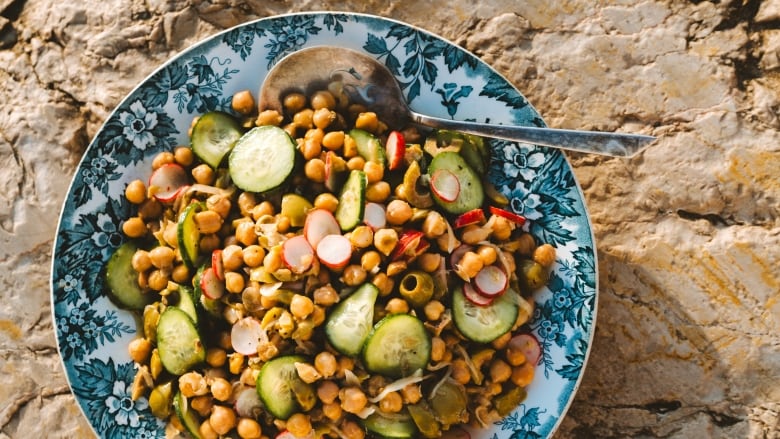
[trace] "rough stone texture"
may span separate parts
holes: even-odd
[[[51,0],[0,0],[0,239],[0,438],[89,437],[91,432],[68,389],[55,348],[48,284],[53,233],[66,186],[85,148],[109,112],[130,89],[167,58],[204,37],[247,20],[284,12],[328,9],[375,13],[410,22],[450,39],[479,55],[519,87],[553,127],[651,132],[661,139],[638,158],[625,160],[570,154],[571,161],[587,198],[599,250],[600,300],[595,342],[582,385],[557,437],[780,438],[780,118],[780,1],[582,0],[474,1],[396,1],[126,0],[59,2]]]

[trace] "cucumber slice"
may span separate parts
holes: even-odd
[[[367,161],[371,161],[386,165],[387,160],[385,148],[382,145],[380,140],[372,134],[362,129],[355,128],[349,131],[349,136],[355,140],[358,154]]]
[[[395,414],[392,418],[384,416],[380,413],[376,412],[366,418],[364,422],[365,428],[375,436],[387,439],[404,439],[417,437],[418,430],[413,420],[408,414],[404,413]]]
[[[347,231],[351,230],[362,223],[365,211],[367,179],[365,172],[358,170],[352,170],[349,175],[343,187],[339,197],[339,202],[335,213],[335,217],[342,231]]]
[[[276,418],[286,420],[293,414],[316,401],[316,395],[312,386],[300,380],[294,363],[307,361],[304,357],[297,355],[288,355],[274,358],[263,365],[257,377],[256,388],[259,397],[268,412]]]
[[[462,286],[457,286],[452,293],[452,308],[453,320],[458,330],[467,338],[473,341],[484,343],[489,343],[512,329],[515,323],[519,312],[518,307],[512,299],[513,291],[509,289],[486,306],[475,305],[466,298]]]
[[[174,409],[177,416],[188,432],[194,439],[200,439],[200,429],[201,421],[199,416],[195,411],[190,409],[187,398],[178,391],[173,400]]]
[[[132,310],[143,310],[145,306],[153,302],[155,295],[144,291],[137,283],[138,274],[132,266],[132,258],[138,248],[136,244],[131,241],[127,241],[118,248],[114,252],[105,266],[104,277],[107,295],[112,301],[122,308]]]
[[[330,344],[339,352],[346,355],[354,356],[359,354],[372,329],[373,324],[374,306],[379,293],[378,287],[371,283],[365,283],[345,299],[338,304],[331,313],[325,325],[325,333]]]
[[[364,365],[368,371],[390,377],[397,378],[410,375],[419,369],[424,369],[430,360],[431,348],[431,340],[422,322],[417,318],[408,314],[394,314],[386,317],[377,323],[365,343],[362,354]]]
[[[160,316],[157,328],[157,345],[163,367],[170,373],[178,376],[183,374],[205,361],[206,351],[194,322],[186,312],[175,306],[169,306]]]
[[[196,266],[199,258],[199,244],[201,235],[194,218],[197,213],[205,210],[205,204],[197,202],[189,205],[179,217],[177,225],[177,235],[178,247],[185,265],[191,270]]]
[[[242,136],[233,148],[229,156],[229,172],[232,180],[236,186],[245,191],[261,193],[268,192],[282,185],[292,173],[295,167],[296,151],[296,145],[292,138],[281,128],[269,125],[254,128]]]
[[[192,320],[195,325],[199,324],[198,323],[198,316],[193,294],[194,294],[192,290],[186,287],[180,286],[178,290],[179,296],[178,308],[185,312]]]
[[[461,155],[456,152],[450,151],[445,151],[437,154],[430,163],[428,171],[428,175],[433,175],[437,170],[442,169],[446,170],[454,174],[459,183],[460,189],[456,199],[448,201],[442,199],[433,192],[432,195],[435,202],[446,211],[453,214],[461,214],[471,210],[476,209],[482,206],[484,199],[484,191],[480,176],[470,167]]]
[[[199,117],[192,131],[191,142],[193,152],[204,162],[213,168],[217,168],[221,163],[224,158],[232,149],[242,135],[242,130],[238,121],[232,116],[223,112],[214,111],[206,113]]]

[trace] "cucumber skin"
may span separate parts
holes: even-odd
[[[233,147],[242,135],[243,131],[237,120],[232,116],[226,113],[218,111],[212,111],[201,116],[193,128],[191,140],[191,147],[196,156],[211,167],[215,169],[219,166],[227,155],[231,152]],[[217,151],[209,145],[211,140],[209,135],[215,131],[220,131],[232,136],[232,141],[228,146],[222,145],[224,149]]]
[[[367,131],[358,128],[354,128],[349,131],[349,136],[355,140],[357,148],[358,154],[367,161],[371,161],[382,164],[383,166],[387,164],[386,152],[384,147],[376,136]]]
[[[374,413],[363,421],[364,427],[375,436],[385,439],[409,439],[417,436],[418,430],[412,418],[404,419],[395,419],[383,418],[379,413]]]
[[[205,362],[206,356],[206,350],[203,344],[195,324],[186,312],[174,306],[169,306],[160,316],[157,328],[157,344],[161,361],[165,369],[172,374],[179,376],[187,372],[199,364]],[[187,335],[194,336],[191,340],[187,340],[188,343],[192,342],[194,346],[185,346],[183,350],[181,346],[172,346],[167,337],[175,334],[177,336]],[[180,351],[186,351],[192,355],[185,363],[176,358],[171,358],[170,353],[174,349]],[[176,325],[175,331],[166,328],[166,323],[172,319],[178,319],[170,325]],[[185,331],[191,331],[191,334],[181,334]]]
[[[298,410],[299,406],[291,389],[287,389],[289,394],[281,394],[277,393],[276,383],[281,379],[279,376],[270,376],[270,374],[278,374],[284,370],[280,368],[291,368],[291,372],[297,380],[298,378],[296,369],[294,366],[294,362],[306,362],[305,357],[298,355],[285,355],[273,359],[265,363],[261,369],[256,381],[256,390],[261,401],[270,414],[277,418],[286,420],[288,418]],[[286,407],[280,407],[281,403],[287,405]]]
[[[104,273],[105,291],[110,300],[122,308],[139,311],[143,310],[145,306],[153,302],[156,296],[150,292],[146,294],[137,283],[138,274],[132,267],[132,258],[138,248],[136,244],[131,241],[127,241],[115,250],[104,268]]]
[[[178,391],[173,400],[173,404],[176,415],[182,423],[189,434],[195,439],[201,439],[200,433],[200,421],[197,415],[191,411],[185,397]]]
[[[195,214],[205,209],[205,203],[196,202],[189,205],[179,217],[177,225],[177,239],[182,259],[189,270],[195,270],[199,257],[199,249],[200,233],[194,219]]]
[[[498,297],[489,305],[483,307],[471,304],[465,296],[462,287],[458,286],[452,292],[452,315],[453,321],[457,329],[465,337],[470,340],[481,343],[489,343],[511,330],[515,323],[519,312],[518,306],[513,302],[509,295],[514,294],[510,289]],[[492,315],[492,320],[496,323],[501,323],[501,325],[485,326],[478,326],[472,320],[465,316],[465,307],[473,307],[478,309],[491,310],[495,313],[499,306],[504,308],[514,310],[505,319],[499,320],[497,315]]]
[[[455,215],[460,214],[482,207],[484,200],[484,188],[482,184],[481,177],[471,168],[463,157],[456,152],[450,151],[444,151],[436,155],[431,162],[428,168],[428,174],[432,176],[437,169],[444,169],[450,171],[456,176],[460,184],[460,192],[458,196],[454,201],[448,202],[441,199],[432,191],[431,195],[436,204],[448,212]]]
[[[385,317],[376,324],[366,340],[362,352],[362,360],[364,365],[370,372],[395,378],[407,376],[418,369],[424,369],[430,360],[430,355],[432,346],[430,337],[422,322],[417,318],[408,314],[392,314]],[[423,362],[404,371],[398,354],[394,358],[400,364],[390,364],[387,358],[375,358],[376,354],[387,353],[388,348],[387,337],[399,334],[409,335],[414,329],[419,332],[413,336],[419,336],[419,344],[415,349],[423,351]],[[401,328],[395,328],[400,322],[404,326]],[[409,326],[416,325],[415,329]],[[387,331],[392,331],[387,334],[383,333]],[[409,320],[403,323],[402,320]]]
[[[379,294],[378,288],[369,282],[362,285],[349,296],[336,305],[325,324],[325,331],[328,341],[336,350],[345,355],[354,356],[359,355],[372,330],[374,310],[374,305]],[[336,333],[341,328],[342,322],[338,321],[339,317],[345,312],[344,308],[349,307],[353,302],[365,299],[361,295],[369,295],[365,298],[370,304],[365,315],[365,322],[368,329],[362,336],[353,331],[350,336],[362,337],[359,342],[351,343],[345,343],[340,340],[342,336]]]
[[[342,231],[345,232],[352,230],[363,221],[365,210],[366,199],[367,177],[364,171],[356,170],[351,170],[347,179],[338,198],[339,202],[334,215]]]

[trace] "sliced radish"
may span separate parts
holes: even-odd
[[[473,283],[476,290],[481,294],[487,297],[492,298],[496,297],[504,293],[508,285],[508,279],[504,270],[495,265],[490,265],[482,268],[473,279]]]
[[[478,306],[485,306],[489,305],[493,302],[494,298],[488,297],[479,293],[470,283],[464,283],[463,287],[463,291],[464,295],[468,301]]]
[[[304,225],[303,233],[312,248],[316,250],[319,243],[325,236],[336,234],[340,234],[341,230],[337,221],[331,212],[319,208],[308,211]]]
[[[255,387],[242,386],[244,387],[237,389],[236,398],[234,404],[234,408],[240,417],[257,418],[263,413],[262,403]]]
[[[485,217],[483,209],[477,208],[464,213],[458,216],[455,220],[453,224],[454,228],[461,228],[466,226],[480,223],[484,221]]]
[[[489,209],[492,214],[508,219],[516,223],[521,226],[526,222],[526,218],[518,214],[494,206],[490,206]]]
[[[215,249],[212,253],[211,261],[211,265],[218,280],[223,281],[225,280],[224,271],[224,267],[223,263],[222,254],[223,253],[221,249]]]
[[[535,366],[538,364],[542,353],[540,344],[536,337],[529,333],[514,335],[508,343],[507,348],[522,352],[525,357],[527,362]]]
[[[185,169],[180,165],[173,163],[169,163],[161,166],[152,173],[149,180],[149,188],[155,187],[154,196],[158,201],[166,202],[174,200],[184,188],[188,186],[189,178]]]
[[[458,266],[459,262],[466,253],[470,251],[474,251],[474,247],[467,244],[463,244],[455,248],[452,252],[449,259],[450,267],[453,269]]]
[[[312,266],[314,257],[314,250],[304,235],[297,235],[283,242],[282,249],[282,255],[285,265],[293,272],[299,274],[304,273]]]
[[[257,354],[257,350],[260,343],[268,342],[268,338],[267,334],[263,328],[260,321],[253,317],[245,317],[233,324],[231,331],[231,344],[234,350],[240,354],[249,356]]]
[[[365,207],[364,216],[364,222],[375,231],[385,227],[386,223],[386,213],[385,208],[380,204],[371,202],[367,202]]]
[[[451,202],[456,200],[460,192],[460,183],[456,175],[450,171],[445,169],[436,170],[431,177],[430,185],[432,190],[437,197],[446,202]]]
[[[398,243],[395,248],[390,257],[393,262],[402,258],[409,260],[417,256],[417,249],[424,238],[423,232],[417,230],[409,229],[402,232],[401,236],[399,236]]]
[[[334,270],[339,270],[345,267],[349,261],[352,255],[352,245],[347,237],[339,234],[325,236],[320,242],[320,244],[317,248],[317,256],[324,265]]]
[[[404,138],[402,133],[398,131],[392,131],[388,136],[386,144],[386,148],[388,160],[388,170],[394,170],[400,167],[403,161],[406,147]]]
[[[203,293],[208,299],[216,300],[222,297],[225,291],[225,287],[224,282],[219,280],[213,268],[208,266],[202,273],[200,281],[200,286]]]

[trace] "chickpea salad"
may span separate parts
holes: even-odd
[[[121,226],[128,239],[111,257],[104,270],[108,296],[121,307],[138,312],[143,328],[127,348],[138,369],[132,398],[147,397],[152,414],[167,422],[167,435],[200,438],[434,438],[467,433],[461,427],[486,427],[506,416],[523,401],[541,355],[539,343],[523,326],[533,314],[533,292],[546,284],[556,250],[522,230],[526,219],[506,209],[510,202],[487,182],[490,154],[482,138],[449,131],[420,132],[414,127],[388,127],[369,107],[350,100],[339,81],[309,95],[292,91],[283,98],[284,112],[258,109],[250,91],[234,94],[231,113],[209,112],[193,119],[189,144],[155,156],[148,180],[128,183],[124,196],[135,208]]]

